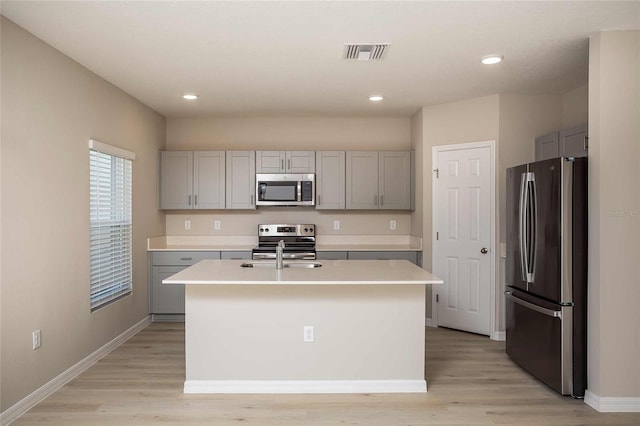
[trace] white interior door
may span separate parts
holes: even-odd
[[[434,273],[445,281],[443,285],[433,287],[433,310],[437,325],[463,330],[491,336],[493,312],[493,290],[492,269],[494,229],[493,222],[493,145],[489,143],[477,143],[434,148],[433,156],[434,168],[433,215],[434,226],[433,263]]]

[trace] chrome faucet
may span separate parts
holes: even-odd
[[[283,260],[283,253],[285,245],[285,244],[284,240],[280,240],[276,248],[276,269],[280,270],[283,269],[284,265]]]

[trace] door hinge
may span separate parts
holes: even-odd
[[[439,176],[439,169],[436,169],[432,170],[436,173],[436,177],[438,180]]]
[[[436,294],[436,303],[439,303],[439,294]]]

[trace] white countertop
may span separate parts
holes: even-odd
[[[422,251],[422,239],[406,235],[359,235],[355,236],[345,235],[333,235],[329,236],[317,236],[316,251]],[[251,251],[257,244],[257,237],[247,236],[161,236],[148,238],[148,251]]]
[[[234,285],[390,285],[409,285],[443,284],[443,280],[406,260],[333,260],[311,261],[285,261],[285,263],[320,263],[323,267],[313,268],[298,268],[294,267],[276,270],[274,261],[222,260],[203,260],[163,280],[163,284]],[[264,265],[250,268],[246,268],[239,266],[246,262]]]

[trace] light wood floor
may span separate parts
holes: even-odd
[[[14,425],[46,424],[51,425],[139,425],[157,423],[167,424],[219,425],[244,424],[265,426],[282,425],[528,425],[640,425],[640,414],[598,413],[579,400],[558,396],[514,366],[504,353],[504,343],[492,341],[485,337],[444,329],[426,328],[428,394],[282,395],[183,395],[182,390],[184,375],[184,324],[154,323],[145,329],[16,421]]]

